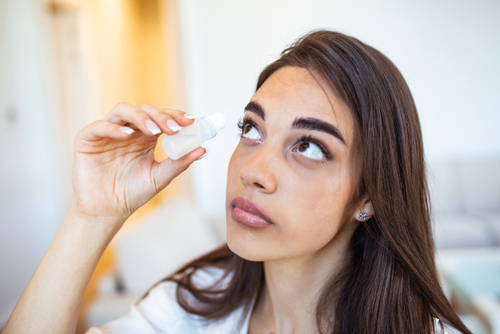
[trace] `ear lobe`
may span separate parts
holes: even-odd
[[[373,207],[371,202],[368,198],[367,196],[364,196],[360,199],[359,204],[357,210],[355,211],[355,215],[354,219],[358,221],[363,222],[371,218],[374,214],[374,212]]]

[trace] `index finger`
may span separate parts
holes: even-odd
[[[120,125],[132,124],[141,131],[148,136],[158,135],[161,131],[161,130],[146,112],[137,107],[127,103],[120,103],[110,110],[110,111],[105,117],[104,119],[109,122]]]
[[[130,134],[131,134],[135,131],[128,127],[122,126],[102,120],[100,120],[92,123],[83,128],[76,136],[82,139],[89,141],[95,141],[105,137],[117,139],[123,139],[128,138]]]

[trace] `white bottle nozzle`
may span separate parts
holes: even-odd
[[[215,137],[219,132],[221,130],[225,127],[227,123],[225,117],[220,113],[216,113],[214,114],[209,116],[205,116],[201,118],[205,119],[210,126],[211,128],[212,134],[211,138]]]
[[[224,128],[227,124],[225,117],[220,113],[216,113],[208,117],[214,122],[214,123],[217,129],[217,133]]]

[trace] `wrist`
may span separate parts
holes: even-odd
[[[124,216],[106,216],[90,215],[78,210],[77,206],[72,201],[67,211],[63,223],[82,232],[94,234],[98,235],[102,237],[112,239],[113,237],[123,225],[128,217]]]

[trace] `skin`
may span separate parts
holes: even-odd
[[[370,202],[365,195],[354,204],[353,200],[360,173],[359,145],[352,114],[321,78],[304,69],[292,67],[285,67],[275,72],[260,88],[250,100],[259,104],[265,112],[265,119],[248,109],[244,115],[255,123],[244,128],[241,140],[234,152],[229,165],[226,202],[227,222],[227,242],[232,251],[247,260],[264,262],[265,285],[257,300],[251,319],[249,333],[313,333],[317,331],[314,314],[316,303],[316,297],[329,277],[337,272],[347,255],[348,244],[358,223],[357,219],[361,210],[370,216],[374,213]],[[263,229],[256,229],[241,223],[233,217],[231,202],[235,197],[243,197],[257,204],[268,216],[274,224]],[[345,143],[330,134],[315,130],[290,128],[295,119],[303,117],[315,118],[329,123],[339,130]],[[308,149],[318,154],[317,146],[311,145],[305,150],[299,151],[297,141],[304,135],[311,135],[322,142],[331,154],[332,160],[321,159],[321,154],[312,156],[320,161],[304,156]]]

